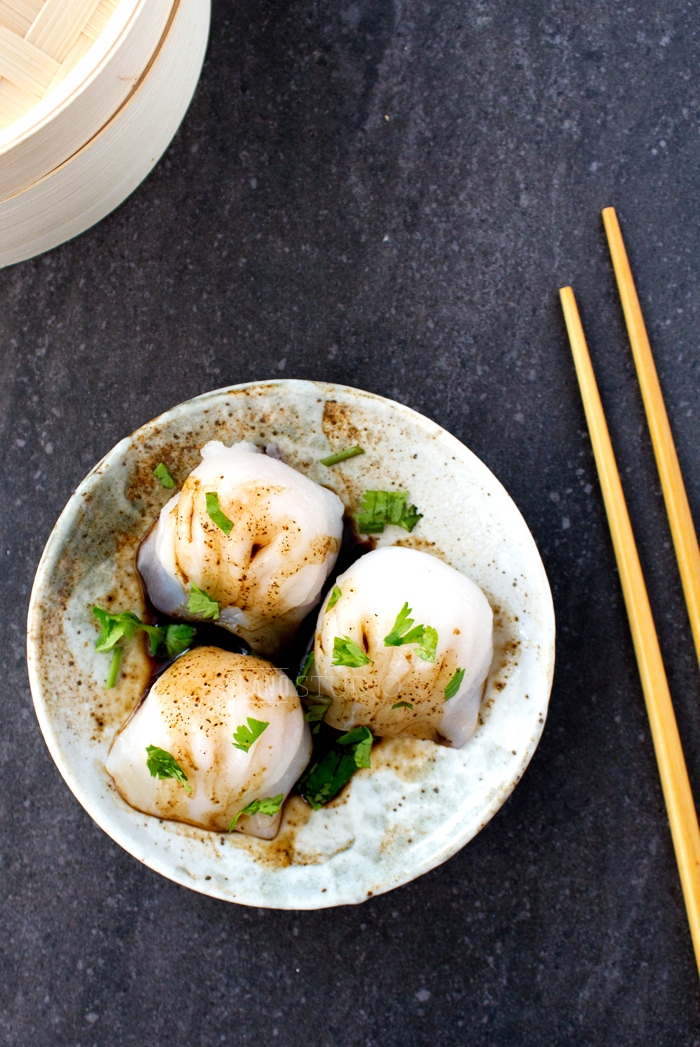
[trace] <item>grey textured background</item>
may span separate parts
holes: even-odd
[[[698,10],[687,0],[530,0],[403,0],[215,0],[209,51],[200,86],[179,133],[154,173],[120,209],[80,238],[44,256],[0,272],[2,629],[0,1034],[7,1047],[205,1047],[252,1044],[333,1047],[643,1045],[686,1047],[699,1044],[698,980],[612,551],[557,298],[558,286],[572,282],[578,294],[653,602],[693,784],[700,789],[700,692],[698,672],[599,213],[613,203],[623,225],[696,518],[700,519],[698,347],[700,292]],[[534,532],[551,579],[559,623],[558,663],[549,720],[531,768],[503,809],[467,848],[425,878],[357,907],[302,914],[247,909],[200,897],[142,867],[98,830],[69,793],[47,753],[32,710],[25,669],[24,622],[33,573],[51,528],[75,484],[118,439],[167,407],[212,387],[280,375],[336,380],[389,395],[429,415],[467,443],[508,487]]]

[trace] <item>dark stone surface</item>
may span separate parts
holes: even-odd
[[[96,228],[47,255],[0,272],[2,468],[2,896],[0,1030],[7,1047],[197,1047],[270,1043],[293,1047],[640,1045],[683,1047],[700,1043],[698,980],[623,604],[557,296],[559,286],[572,281],[578,295],[648,579],[693,784],[700,789],[700,692],[698,671],[599,212],[614,203],[623,225],[696,518],[700,518],[698,347],[700,292],[698,12],[687,0],[543,0],[397,1],[216,0],[207,62],[195,100],[169,152],[132,198]],[[431,416],[467,443],[506,484],[532,528],[550,575],[559,622],[558,664],[548,724],[529,771],[504,808],[465,850],[425,877],[356,908],[302,913],[250,910],[195,895],[138,864],[97,828],[69,793],[48,755],[32,710],[25,669],[24,626],[31,580],[49,532],[76,483],[118,439],[167,407],[212,387],[280,375],[337,380],[389,395]]]

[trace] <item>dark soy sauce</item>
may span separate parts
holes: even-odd
[[[274,659],[267,658],[294,681],[300,674],[308,654],[313,646],[318,610],[326,595],[336,583],[336,579],[363,555],[375,548],[374,540],[359,537],[350,518],[345,516],[340,551],[334,568],[327,580],[317,605],[301,622],[293,642],[280,650]],[[164,626],[184,623],[195,627],[195,634],[188,649],[204,646],[212,646],[235,653],[247,655],[256,653],[244,640],[214,622],[189,621],[165,615],[154,607],[151,602],[146,588],[137,570],[146,609],[146,619],[149,625]],[[139,704],[144,700],[153,683],[175,659],[171,657],[164,659],[153,657],[147,644],[151,670],[149,681]]]
[[[279,668],[295,683],[313,646],[318,610],[327,594],[334,586],[338,577],[362,556],[376,547],[373,538],[360,538],[350,518],[345,516],[340,551],[334,568],[327,580],[319,600],[315,607],[302,621],[293,642],[279,651],[274,660],[266,659]],[[192,621],[185,623],[194,627],[195,633],[188,650],[201,646],[211,646],[235,653],[249,655],[256,652],[239,637],[213,622]],[[343,733],[322,722],[313,731],[313,749],[309,767],[323,759]],[[164,615],[153,606],[145,586],[137,570],[145,605],[148,624],[159,626],[182,624],[183,620]],[[155,681],[179,656],[160,659],[151,655],[148,643],[147,650],[151,667],[150,678],[138,704],[142,705]],[[302,687],[301,692],[305,697],[306,689]],[[299,791],[295,785],[293,791]]]
[[[294,641],[284,652],[285,658],[289,663],[289,668],[282,664],[278,665],[294,681],[298,677],[309,653],[313,647],[319,608],[336,583],[337,578],[352,566],[357,560],[375,547],[375,540],[360,538],[355,530],[352,520],[345,515],[341,546],[335,566],[328,578],[318,602],[314,608],[301,622]]]

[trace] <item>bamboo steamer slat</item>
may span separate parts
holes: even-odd
[[[44,0],[0,0],[0,24],[21,37],[25,37],[42,8]]]
[[[47,0],[33,22],[24,39],[60,63],[64,61],[73,45],[77,40],[97,4],[97,0]]]
[[[77,152],[98,133],[132,93],[159,46],[173,12],[173,0],[24,0],[0,0],[0,200],[5,200],[43,178]]]
[[[24,114],[30,106],[36,104],[35,97],[7,79],[0,79],[0,108],[7,122],[12,122]]]
[[[146,176],[166,148],[180,123],[194,92],[205,53],[209,24],[210,0],[175,0],[170,23],[158,50],[136,89],[101,131],[65,162],[31,186],[0,203],[0,267],[12,264],[47,250],[77,235],[102,218],[126,198]]]

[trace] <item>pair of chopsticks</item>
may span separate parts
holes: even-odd
[[[572,287],[561,288],[560,295],[600,480],[634,644],[696,958],[700,969],[700,831],[668,685],[644,580],[615,459]],[[652,440],[697,652],[700,660],[700,552],[657,374],[615,209],[605,208],[603,218]]]

